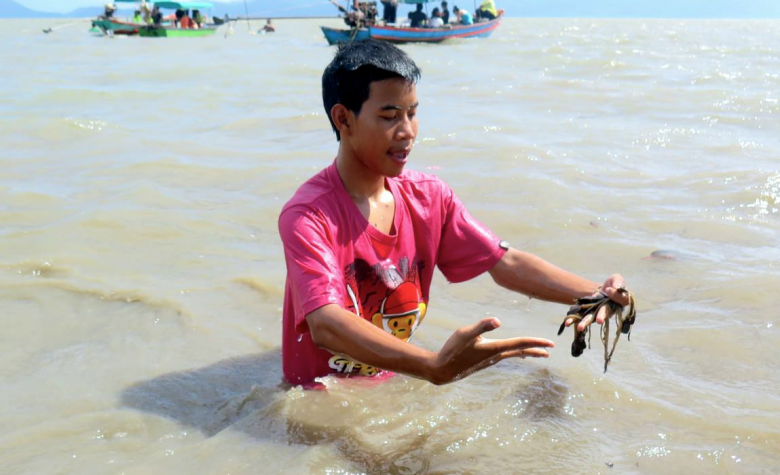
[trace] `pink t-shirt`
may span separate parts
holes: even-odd
[[[386,183],[396,202],[392,235],[385,234],[369,224],[346,191],[334,163],[302,185],[282,210],[279,220],[279,230],[284,247],[287,271],[283,317],[283,372],[288,383],[310,386],[315,378],[333,373],[370,376],[382,373],[381,369],[370,367],[318,348],[313,344],[305,316],[325,304],[337,304],[401,339],[408,340],[425,317],[434,267],[438,267],[450,282],[462,282],[473,278],[492,268],[506,252],[498,246],[499,239],[471,216],[449,187],[435,176],[406,170],[399,177],[386,179]]]

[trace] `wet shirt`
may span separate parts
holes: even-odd
[[[373,376],[382,373],[381,369],[367,366],[316,347],[312,341],[305,316],[326,304],[336,304],[407,342],[425,316],[429,300],[429,291],[434,267],[438,267],[450,282],[462,282],[473,278],[492,268],[506,252],[498,246],[499,239],[472,217],[447,185],[434,176],[406,170],[399,177],[386,179],[386,185],[396,201],[391,235],[372,227],[353,202],[341,181],[335,162],[302,185],[283,209],[279,219],[279,229],[284,248],[287,270],[283,314],[283,367],[285,378],[289,383],[311,386],[315,378],[335,373],[352,375]]]

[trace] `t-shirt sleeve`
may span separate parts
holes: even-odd
[[[342,292],[345,287],[334,250],[334,239],[324,217],[315,210],[300,206],[284,210],[279,219],[279,230],[284,248],[288,279],[291,291],[296,330],[301,333],[309,332],[305,318],[307,314],[327,304],[345,305]]]
[[[451,189],[446,184],[442,183],[442,206],[443,218],[442,233],[437,260],[437,265],[449,282],[461,282],[469,280],[478,276],[494,267],[507,251],[499,247],[500,240],[486,227],[472,217]]]

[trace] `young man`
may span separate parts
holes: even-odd
[[[437,266],[450,282],[463,282],[488,271],[499,285],[535,298],[570,304],[574,298],[598,293],[598,284],[566,272],[537,257],[511,248],[472,218],[450,188],[437,177],[405,169],[418,132],[416,84],[421,72],[405,53],[388,43],[371,40],[343,45],[322,76],[323,102],[340,147],[333,163],[302,185],[280,213],[279,225],[287,266],[283,329],[283,367],[286,380],[294,385],[316,386],[315,378],[331,374],[375,376],[402,373],[443,385],[510,357],[547,357],[552,341],[539,338],[484,339],[482,335],[500,326],[497,318],[488,318],[456,331],[437,353],[407,343],[426,314],[433,269]],[[613,274],[600,290],[623,305],[627,302],[616,289],[624,284],[621,276]],[[581,321],[577,327],[582,330],[593,321]]]
[[[428,20],[427,16],[423,10],[423,4],[417,4],[415,11],[408,14],[408,17],[410,21],[410,28],[420,28],[425,26]]]
[[[442,19],[445,25],[449,23],[449,18],[450,14],[448,9],[448,5],[446,1],[442,1],[441,3],[442,15]]]

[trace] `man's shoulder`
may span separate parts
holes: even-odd
[[[289,209],[297,207],[310,207],[316,204],[316,207],[322,207],[323,202],[334,198],[334,187],[329,175],[327,167],[310,178],[299,187],[294,194],[282,209],[282,213]]]
[[[436,196],[440,196],[450,189],[440,178],[435,175],[418,171],[406,169],[402,174],[394,179],[400,188],[414,194],[420,194],[426,196],[430,199]]]
[[[424,186],[442,186],[443,182],[440,178],[432,174],[410,169],[405,169],[395,180],[400,184],[412,185],[417,184]]]

